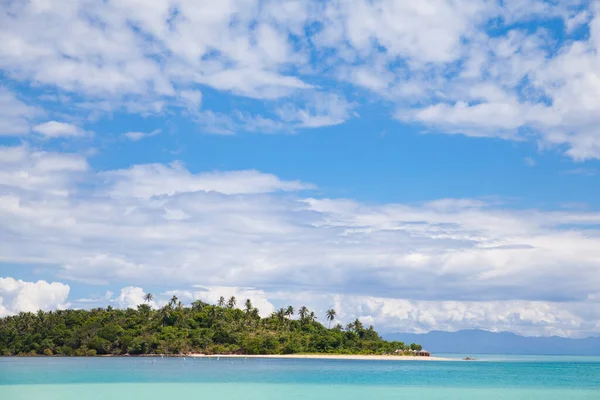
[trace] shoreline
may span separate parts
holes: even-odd
[[[355,360],[388,361],[463,361],[460,359],[430,356],[429,357],[421,356],[401,356],[379,355],[356,355],[334,354],[273,354],[255,355],[233,354],[215,354],[189,353],[187,354],[148,354],[130,355],[126,354],[120,355],[107,354],[103,355],[87,356],[74,356],[54,355],[50,356],[42,355],[15,355],[9,356],[1,355],[0,358],[103,358],[183,358],[187,357],[192,358],[202,358],[211,359],[215,358],[234,359],[310,359],[337,360]]]
[[[234,355],[230,354],[218,355],[210,355],[193,353],[185,355],[185,357],[196,358],[238,358],[269,359],[314,359],[337,360],[361,360],[384,361],[457,361],[456,359],[439,357],[396,356],[376,355],[354,355],[332,354],[289,354],[283,355],[279,354],[271,355]]]

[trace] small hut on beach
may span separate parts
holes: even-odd
[[[424,349],[414,352],[416,356],[426,357],[430,357],[431,355],[432,354],[428,351]]]

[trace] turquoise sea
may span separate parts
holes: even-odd
[[[46,399],[132,400],[177,399],[261,400],[266,399],[393,399],[448,400],[457,399],[556,400],[600,399],[600,358],[584,357],[504,357],[479,355],[480,361],[374,361],[279,359],[249,359],[133,358],[0,358],[0,399],[15,400]]]

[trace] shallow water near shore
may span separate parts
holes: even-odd
[[[511,357],[510,361],[467,362],[459,361],[438,362],[414,361],[409,362],[345,360],[277,359],[203,359],[163,358],[0,358],[0,398],[13,400],[30,399],[163,399],[167,398],[228,399],[399,399],[499,399],[600,399],[600,362],[597,358],[522,360]]]

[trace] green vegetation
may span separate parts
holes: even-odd
[[[0,355],[46,355],[85,356],[102,355],[180,354],[192,352],[210,354],[282,354],[305,353],[366,354],[401,354],[422,347],[415,344],[406,347],[403,342],[389,342],[382,339],[371,325],[366,329],[358,319],[344,328],[339,324],[330,329],[318,322],[315,314],[303,306],[298,309],[297,319],[293,319],[296,310],[291,306],[280,309],[266,318],[261,318],[250,300],[246,300],[242,309],[237,309],[235,296],[228,299],[221,297],[217,306],[198,301],[185,308],[175,295],[167,305],[155,311],[150,306],[154,296],[147,294],[144,300],[149,304],[141,304],[135,309],[120,310],[111,308],[87,310],[71,310],[30,313],[22,313],[0,319]],[[334,320],[336,313],[332,308],[325,314],[330,326]]]

